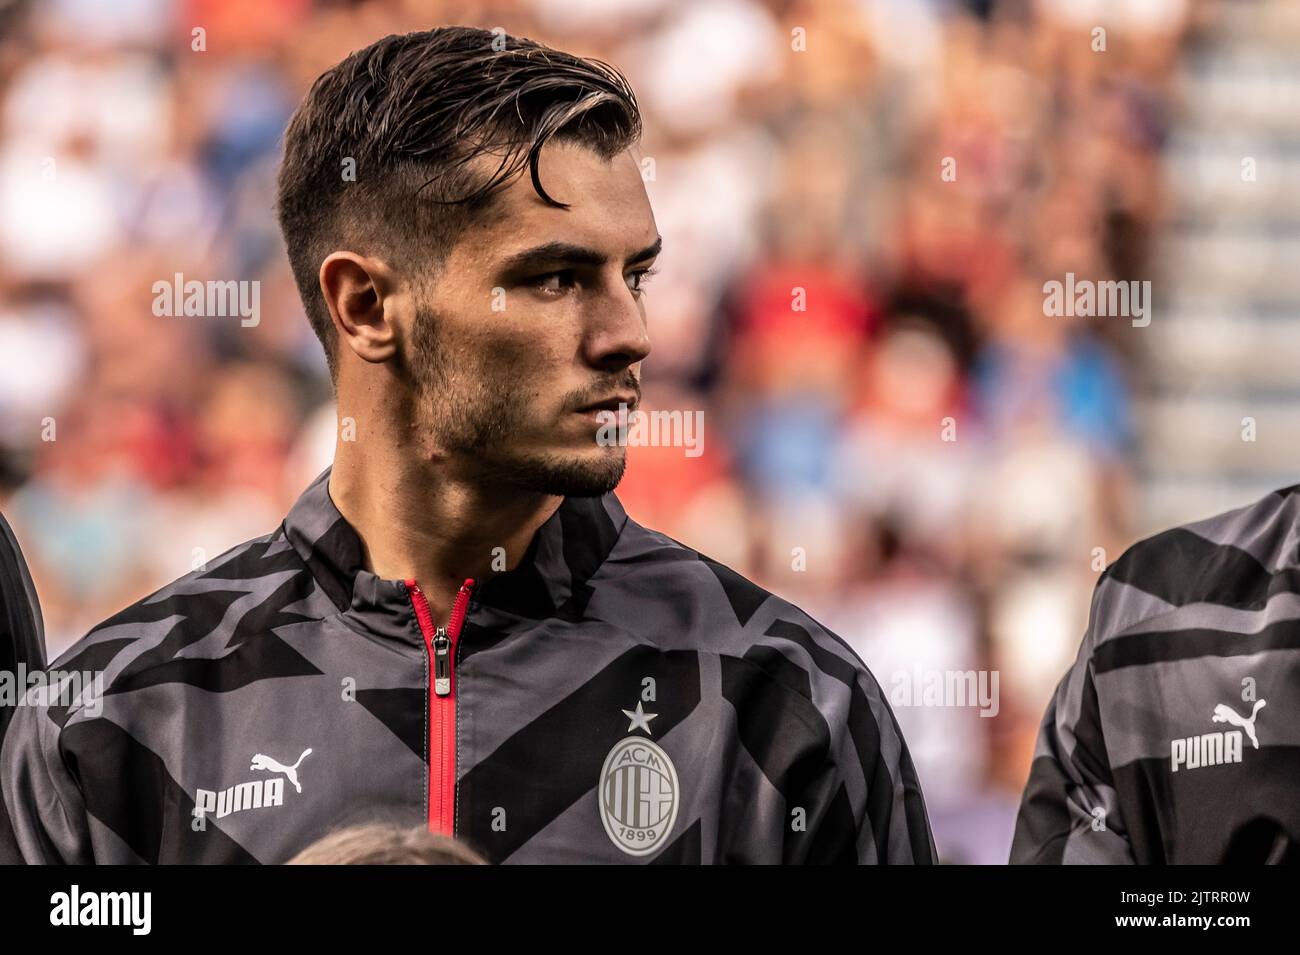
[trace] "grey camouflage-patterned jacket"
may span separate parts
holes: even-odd
[[[875,680],[849,647],[802,612],[712,560],[629,519],[615,496],[567,499],[538,532],[518,568],[462,589],[446,627],[435,624],[416,582],[382,579],[364,569],[361,540],[329,499],[327,471],[308,488],[275,533],[243,544],[100,624],[51,665],[51,671],[102,673],[101,692],[19,706],[0,753],[0,860],[51,863],[280,863],[341,825],[384,820],[454,834],[496,863],[930,863],[935,852],[922,794],[897,724]]]

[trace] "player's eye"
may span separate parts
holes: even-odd
[[[536,276],[528,281],[529,285],[538,290],[551,295],[561,295],[575,284],[573,270],[561,270]]]
[[[628,274],[627,279],[628,288],[636,294],[640,294],[643,290],[650,277],[657,274],[658,270],[652,267],[634,271]]]

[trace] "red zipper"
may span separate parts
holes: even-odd
[[[429,698],[429,740],[428,827],[432,832],[454,836],[455,767],[456,763],[456,705],[454,671],[456,647],[474,584],[474,579],[466,579],[455,596],[447,628],[434,626],[427,599],[412,577],[405,582],[428,652]]]

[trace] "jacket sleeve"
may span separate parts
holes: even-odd
[[[1130,864],[1136,862],[1121,812],[1105,742],[1094,677],[1093,656],[1100,635],[1115,628],[1105,598],[1107,577],[1103,575],[1094,594],[1089,624],[1075,662],[1058,685],[1040,727],[1029,778],[1023,794],[1010,855],[1011,864]]]
[[[80,790],[66,766],[59,747],[60,728],[44,706],[25,704],[18,707],[0,748],[0,864],[93,864],[86,812]]]
[[[931,864],[936,861],[934,841],[918,778],[900,728],[877,681],[851,648],[836,635],[805,616],[797,623],[778,620],[767,632],[767,638],[795,642],[807,653],[807,681],[786,697],[785,741],[773,747],[786,752],[778,778],[785,793],[786,835],[782,856],[785,863]],[[811,702],[800,699],[810,692]]]
[[[920,783],[904,738],[892,711],[871,674],[863,666],[859,680],[870,685],[872,692],[868,697],[878,729],[878,744],[864,752],[856,747],[857,758],[849,773],[861,773],[867,781],[866,800],[856,810],[855,861],[860,864],[935,864],[938,858]]]

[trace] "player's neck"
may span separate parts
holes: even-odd
[[[447,466],[413,459],[393,446],[371,440],[362,445],[339,440],[328,488],[335,506],[362,538],[367,568],[384,579],[415,579],[428,599],[435,620],[446,620],[458,586],[469,576],[481,580],[513,568],[520,562],[536,531],[563,502],[560,497],[525,492],[517,489],[474,486],[447,476]]]

